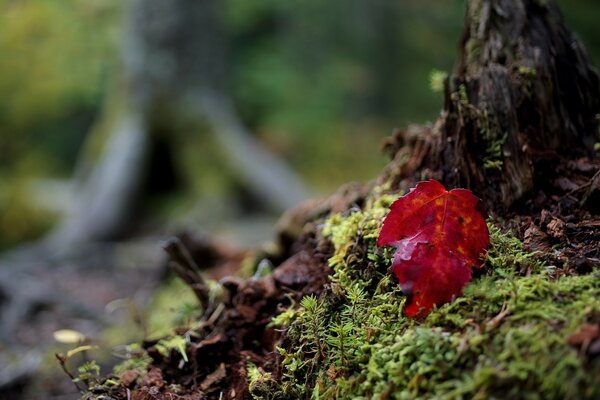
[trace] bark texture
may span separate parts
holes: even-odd
[[[489,206],[497,211],[502,211],[536,188],[543,188],[552,179],[556,164],[564,160],[593,155],[593,147],[598,138],[598,114],[600,110],[600,89],[598,75],[578,38],[565,25],[555,1],[527,0],[474,0],[467,2],[465,27],[461,38],[459,58],[453,75],[446,83],[444,108],[433,129],[437,142],[426,162],[449,187],[463,186],[471,188],[484,198]]]

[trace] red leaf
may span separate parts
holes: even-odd
[[[432,180],[418,183],[416,187],[393,203],[391,209],[384,222],[378,241],[378,246],[396,246],[392,269],[398,278],[402,289],[408,296],[408,301],[404,311],[405,315],[411,317],[427,315],[433,306],[451,301],[453,297],[461,294],[463,288],[471,279],[472,268],[481,266],[481,258],[489,244],[489,233],[483,216],[477,209],[480,200],[467,189],[455,189],[448,191],[437,181]]]

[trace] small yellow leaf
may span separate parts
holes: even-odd
[[[56,330],[53,334],[54,338],[57,342],[68,344],[80,343],[85,340],[85,335],[80,332],[73,330],[67,329]]]

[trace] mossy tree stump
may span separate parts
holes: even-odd
[[[598,140],[598,114],[600,110],[600,86],[597,71],[592,65],[581,42],[566,26],[555,1],[527,0],[470,0],[466,6],[465,25],[460,42],[459,58],[452,75],[446,82],[444,108],[432,131],[433,139],[430,152],[421,164],[411,169],[421,174],[425,168],[448,187],[468,187],[481,195],[492,210],[503,211],[519,200],[537,190],[546,190],[557,176],[557,165],[581,157],[594,157],[594,145]]]

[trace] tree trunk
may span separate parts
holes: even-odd
[[[482,197],[491,211],[504,212],[518,201],[540,192],[551,191],[566,161],[584,157],[594,157],[594,143],[598,141],[598,114],[600,110],[600,86],[597,71],[592,65],[581,42],[565,25],[555,1],[521,0],[469,0],[467,4],[464,30],[460,41],[459,58],[452,76],[446,80],[444,107],[433,128],[413,127],[397,134],[396,141],[388,144],[396,159],[388,168],[385,177],[392,178],[396,184],[409,177],[420,179],[431,177],[441,180],[449,187],[468,187]]]
[[[156,165],[154,154],[177,151],[174,140],[176,135],[208,134],[206,126],[226,156],[225,163],[231,170],[238,184],[254,196],[264,210],[281,212],[308,197],[308,191],[297,175],[281,160],[261,147],[237,115],[228,91],[228,41],[219,19],[218,2],[210,0],[191,2],[183,0],[165,2],[158,0],[133,0],[129,8],[122,51],[123,57],[122,88],[116,93],[119,110],[107,116],[118,120],[100,157],[92,163],[84,154],[74,209],[62,225],[52,236],[52,246],[63,247],[78,242],[114,239],[123,233],[131,222],[146,181],[156,181],[156,177],[149,176],[153,169],[172,170],[174,165]],[[173,153],[166,159],[175,159]]]

